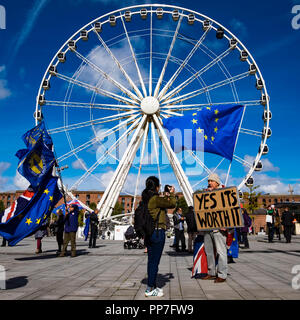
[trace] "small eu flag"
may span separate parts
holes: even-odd
[[[22,138],[28,149],[22,149],[17,152],[16,155],[19,159],[18,169],[19,173],[27,179],[30,183],[33,189],[36,189],[46,175],[52,168],[55,162],[54,154],[51,149],[52,149],[52,141],[45,128],[43,122],[26,133],[25,133]]]
[[[244,106],[240,105],[226,104],[228,105],[222,105],[202,107],[197,111],[191,111],[187,112],[182,116],[168,118],[163,120],[163,126],[168,130],[167,135],[169,135],[171,147],[176,152],[180,152],[184,150],[202,151],[219,155],[231,161],[233,156],[236,140],[242,117]],[[170,138],[172,135],[177,138],[172,139]],[[181,139],[178,138],[181,133]]]
[[[50,172],[45,178],[39,189],[22,209],[18,210],[18,212],[4,223],[0,223],[0,235],[8,240],[8,245],[13,246],[26,237],[31,235],[37,231],[48,218],[57,202],[61,199],[62,195],[57,184],[57,177],[53,177]]]

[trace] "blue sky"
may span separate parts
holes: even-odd
[[[41,80],[49,63],[59,48],[73,33],[92,20],[113,10],[136,4],[151,3],[150,1],[63,0],[9,1],[0,0],[0,4],[6,9],[6,29],[0,31],[0,108],[1,112],[0,127],[1,138],[0,147],[0,191],[12,190],[23,188],[27,184],[16,174],[17,160],[14,153],[24,146],[20,136],[34,125],[33,113],[35,109],[35,102]],[[271,122],[272,135],[268,142],[270,153],[263,158],[264,170],[255,176],[255,183],[260,185],[263,192],[277,193],[282,192],[286,193],[290,183],[296,192],[300,194],[300,172],[298,162],[300,155],[299,114],[300,40],[300,30],[292,29],[292,7],[300,3],[300,0],[288,1],[246,1],[242,7],[240,1],[166,1],[162,3],[175,5],[196,11],[214,19],[226,27],[241,40],[254,57],[264,77],[270,98],[270,106],[273,116]],[[69,163],[69,169],[64,173],[66,184],[71,185],[84,173],[77,159],[72,158]],[[98,179],[107,184],[116,166],[115,164],[105,164],[98,172]],[[125,192],[135,192],[129,188],[135,183],[137,170],[132,169],[129,175]],[[90,156],[82,160],[89,166],[101,155],[101,151],[90,150]],[[64,139],[54,140],[58,152],[66,152],[69,150]],[[246,170],[233,170],[231,183],[237,182]],[[176,184],[174,179],[166,180],[170,173],[170,167],[166,167],[163,173],[164,181]],[[196,167],[190,177],[193,183],[198,180],[196,171],[200,168]],[[103,189],[103,185],[97,186],[98,181],[88,185],[93,189]],[[243,158],[251,162],[253,154],[244,152]],[[78,144],[84,142],[79,135],[74,137]],[[55,118],[55,114],[48,115],[49,123]],[[142,178],[151,171],[145,171]],[[90,47],[89,55],[94,47]],[[88,188],[84,184],[81,189]],[[153,152],[148,156],[153,157]]]

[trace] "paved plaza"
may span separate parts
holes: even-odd
[[[97,249],[88,249],[88,242],[77,240],[77,248],[78,256],[72,259],[69,255],[62,258],[56,256],[56,242],[54,237],[47,237],[43,239],[43,253],[38,255],[34,254],[36,243],[33,237],[25,239],[14,247],[0,247],[0,264],[6,269],[6,290],[0,290],[0,300],[131,300],[165,299],[170,300],[212,300],[216,299],[243,300],[263,300],[267,299],[290,300],[300,300],[300,289],[292,288],[292,279],[298,275],[292,273],[292,268],[299,264],[298,273],[300,273],[300,236],[293,236],[292,243],[288,244],[283,240],[268,244],[266,236],[250,236],[250,249],[240,249],[240,255],[235,264],[229,264],[229,273],[228,280],[224,283],[216,284],[212,281],[195,279],[191,279],[192,255],[181,253],[175,253],[169,246],[172,240],[167,238],[159,269],[158,285],[164,289],[165,296],[161,298],[145,298],[147,256],[142,249],[124,250],[122,241],[102,240],[97,240]],[[299,275],[293,281],[300,286]]]

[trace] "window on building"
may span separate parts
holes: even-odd
[[[286,202],[289,202],[289,199],[286,199]]]
[[[74,196],[78,199],[79,198],[79,194],[77,194]]]
[[[97,198],[98,196],[98,199],[101,199],[101,194],[98,194]]]
[[[271,199],[267,200],[270,202],[268,203],[271,203]]]
[[[90,200],[90,195],[88,194],[87,193],[86,198],[87,201]]]
[[[7,205],[8,208],[10,206],[10,202],[8,200]]]
[[[9,200],[10,202],[11,197],[9,194],[7,197],[8,202]]]
[[[86,205],[89,206],[90,205],[90,201],[86,201]]]
[[[277,205],[278,202],[278,199],[276,198],[275,197],[274,201]]]

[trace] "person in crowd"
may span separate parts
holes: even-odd
[[[42,241],[43,237],[47,235],[47,230],[48,224],[46,220],[41,226],[35,233],[35,238],[37,241],[37,247],[35,253],[37,254],[42,253]]]
[[[252,221],[248,214],[246,209],[244,208],[242,208],[242,212],[244,223],[244,227],[242,227],[240,228],[241,234],[241,241],[244,245],[243,249],[249,249],[249,245],[248,236],[249,228],[251,227],[252,223]]]
[[[95,211],[86,214],[85,217],[90,217],[90,235],[89,244],[89,248],[96,248],[96,241],[98,233],[98,226],[99,222],[98,217],[99,210],[97,208]]]
[[[147,283],[147,287],[145,293],[145,297],[156,296],[161,297],[164,295],[162,290],[156,286],[156,281],[158,270],[158,268],[165,242],[166,218],[166,209],[171,209],[176,207],[176,199],[174,193],[176,189],[172,186],[168,189],[169,192],[165,192],[163,196],[159,196],[160,183],[158,178],[154,176],[149,176],[146,181],[146,187],[142,194],[142,200],[146,206],[148,204],[148,211],[157,226],[151,236],[145,239],[147,247],[148,255],[147,272],[148,276]]]
[[[208,269],[208,275],[201,280],[214,280],[215,283],[221,283],[226,281],[228,271],[227,252],[227,248],[226,243],[228,231],[223,228],[204,232],[204,246],[207,257]],[[208,178],[208,186],[207,191],[211,191],[220,188],[221,182],[219,176],[215,173],[211,173]],[[216,259],[215,255],[214,248],[216,249],[216,253],[218,258],[217,271],[216,268]]]
[[[67,247],[70,241],[71,241],[71,257],[76,257],[76,233],[78,229],[78,222],[79,210],[77,205],[75,204],[71,204],[66,211],[65,220],[64,238],[63,245],[63,249],[59,256],[59,257],[63,257],[65,256]]]
[[[278,210],[275,209],[274,227],[274,235],[275,233],[278,237],[278,240],[281,241],[281,218],[279,214]]]
[[[188,206],[188,211],[186,215],[187,230],[188,236],[188,251],[189,253],[193,253],[194,251],[193,245],[196,237],[198,233],[194,213],[194,209],[191,205],[189,208]]]
[[[286,239],[286,243],[291,243],[292,232],[293,222],[294,217],[293,216],[291,212],[290,212],[288,207],[287,206],[284,210],[284,211],[282,214],[282,224],[284,228],[284,236]]]
[[[269,206],[267,210],[267,215],[269,215],[271,217],[269,222],[267,222],[268,234],[268,241],[269,243],[273,243],[274,233],[274,224],[275,220],[274,209],[274,205],[270,206]]]
[[[7,245],[7,241],[3,236],[1,247],[5,247]]]
[[[58,249],[56,253],[59,254],[61,253],[61,248],[63,244],[64,222],[65,224],[63,212],[61,209],[57,211],[58,219],[54,222],[56,238],[57,243],[58,247]]]
[[[182,212],[182,208],[179,208],[178,206],[178,208],[174,210],[173,217],[175,233],[176,242],[175,247],[176,252],[184,252],[186,251],[186,247],[184,231],[184,221],[185,219]],[[179,248],[179,244],[181,244],[181,251]]]

